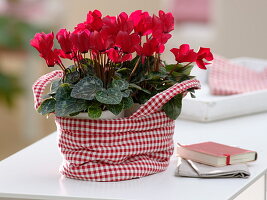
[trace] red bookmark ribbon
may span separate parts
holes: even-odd
[[[230,154],[224,154],[225,157],[226,155],[226,165],[230,165]]]

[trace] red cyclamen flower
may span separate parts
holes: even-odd
[[[46,61],[46,65],[47,63],[48,67],[52,67],[56,64],[60,64],[61,62],[61,61],[57,52],[56,53],[56,48],[54,51],[50,50],[51,51],[48,51],[46,55],[41,55],[41,57],[43,57]]]
[[[135,33],[137,33],[141,36],[147,35],[151,33],[152,31],[152,18],[149,14],[148,12],[142,12],[142,10],[135,10],[130,16],[130,20],[132,20],[134,24],[134,29]]]
[[[168,33],[157,32],[153,32],[153,36],[158,42],[162,44],[166,44],[169,39],[170,39],[172,35]]]
[[[137,54],[141,56],[151,56],[155,53],[162,53],[164,51],[165,47],[164,45],[159,43],[155,38],[153,38],[147,41],[147,42],[143,44],[143,47],[139,46],[140,47],[136,49]]]
[[[124,31],[119,31],[121,32],[118,32],[115,43],[115,45],[121,48],[124,53],[132,53],[134,52],[141,41],[140,37],[136,33],[130,34]]]
[[[102,15],[100,11],[99,10],[95,10],[92,12],[93,11],[89,11],[87,15],[87,19],[85,23],[86,27],[87,25],[88,30],[93,31],[100,31],[103,25],[102,18],[101,20]]]
[[[175,59],[178,63],[187,62],[195,62],[197,57],[196,51],[195,53],[193,49],[190,49],[190,46],[187,44],[183,44],[178,48],[180,49],[176,48],[172,48],[170,51],[175,55]]]
[[[130,54],[125,54],[113,48],[110,48],[110,49],[106,51],[108,56],[111,61],[115,63],[119,63],[127,61],[132,59],[132,55]]]
[[[91,44],[90,48],[95,51],[98,52],[103,52],[110,48],[114,45],[114,38],[110,37],[110,36],[105,34],[101,32],[100,32],[95,31],[91,33],[90,38]]]
[[[170,13],[165,13],[164,11],[160,10],[159,13],[159,17],[162,23],[163,34],[164,33],[168,33],[172,31],[173,29],[174,31],[174,18],[172,14],[173,13],[168,12]]]
[[[121,31],[126,31],[128,34],[131,33],[134,27],[134,25],[133,21],[129,19],[128,15],[124,12],[123,12],[119,14],[117,18],[118,29]]]
[[[103,27],[102,28],[101,33],[107,36],[116,38],[117,35],[119,31],[123,31],[128,33],[129,34],[132,32],[133,28],[133,21],[129,19],[127,14],[124,12],[122,12],[117,18],[113,16],[107,16],[102,19],[103,23]]]
[[[72,51],[73,46],[70,36],[70,32],[65,29],[61,29],[57,34],[56,37],[60,45],[62,50],[67,54],[70,54]]]
[[[89,49],[90,45],[90,31],[86,29],[84,30],[79,32],[75,32],[71,33],[70,37],[75,48],[76,48],[82,53],[87,53]]]
[[[202,48],[202,46],[198,52],[197,51],[197,55],[196,64],[197,64],[199,68],[203,69],[207,69],[205,65],[211,64],[209,63],[207,63],[202,60],[204,59],[208,61],[212,61],[213,59],[213,55],[210,51],[210,48]]]
[[[73,57],[73,53],[67,54],[61,49],[54,49],[54,51],[56,54],[57,55],[62,58],[67,59],[68,59],[72,60],[74,56]]]
[[[31,46],[32,46],[37,49],[40,54],[40,58],[41,57],[45,59],[47,64],[49,67],[53,67],[56,63],[57,64],[61,63],[60,59],[56,53],[52,50],[53,46],[53,42],[54,36],[53,32],[48,34],[46,34],[42,32],[43,33],[39,33],[35,34],[34,38],[30,41]]]
[[[34,37],[30,42],[31,46],[32,46],[38,50],[40,54],[46,54],[50,49],[51,51],[53,47],[54,33],[52,32],[48,34],[46,34],[42,32],[43,33],[36,33]]]

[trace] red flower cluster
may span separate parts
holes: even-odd
[[[211,61],[213,60],[213,56],[209,48],[202,48],[202,46],[198,52],[194,52],[194,50],[189,48],[191,47],[187,44],[182,44],[178,50],[178,48],[174,48],[170,50],[175,56],[175,59],[178,63],[189,62],[189,63],[196,62],[197,66],[202,69],[206,69],[206,65],[210,64],[211,63],[204,62],[203,59],[208,60],[206,61]]]
[[[154,15],[150,16],[148,12],[144,12],[140,10],[134,11],[129,17],[124,11],[116,17],[112,16],[108,16],[102,17],[101,11],[95,10],[88,13],[86,21],[77,25],[72,33],[63,28],[56,34],[56,38],[62,49],[53,49],[53,44],[54,34],[52,33],[47,34],[41,33],[37,33],[31,41],[31,45],[37,49],[40,53],[40,56],[44,58],[49,66],[53,66],[56,64],[60,64],[61,62],[59,57],[78,60],[81,56],[79,55],[89,52],[92,56],[96,57],[100,54],[106,54],[111,61],[115,63],[123,62],[131,59],[134,52],[141,56],[150,56],[156,53],[162,53],[164,49],[164,45],[172,35],[168,33],[174,29],[174,19],[171,13],[166,13],[162,11],[159,11],[159,16]]]
[[[97,59],[103,54],[107,55],[109,62],[118,63],[124,62],[132,59],[132,54],[138,54],[142,59],[143,63],[146,57],[162,53],[165,48],[165,44],[171,37],[170,33],[174,28],[174,19],[172,14],[159,11],[158,16],[154,15],[152,16],[147,12],[140,10],[135,11],[128,16],[125,12],[120,13],[117,17],[113,16],[108,16],[102,17],[101,11],[96,10],[88,12],[86,21],[77,25],[72,33],[63,28],[56,34],[56,38],[61,48],[62,49],[53,49],[54,34],[37,33],[31,41],[31,45],[39,51],[41,57],[45,59],[48,66],[53,66],[57,64],[62,68],[64,68],[60,58],[70,59],[78,62],[83,58],[84,54],[89,52],[90,59]],[[178,49],[174,47],[171,51],[175,56],[177,63],[188,62],[196,62],[200,68],[205,69],[208,63],[204,62],[203,59],[210,61],[214,58],[208,48],[201,48],[197,53],[186,44],[184,44]]]

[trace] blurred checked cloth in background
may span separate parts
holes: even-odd
[[[267,65],[265,69],[259,72],[248,68],[241,65],[232,63],[228,60],[218,56],[216,56],[213,61],[212,66],[208,69],[210,69],[209,74],[209,86],[211,94],[216,95],[230,95],[251,92],[259,90],[263,90],[267,89]]]
[[[210,0],[173,0],[173,3],[172,12],[174,16],[176,24],[177,23],[185,23],[189,22],[198,23],[208,23],[210,22],[211,14],[211,4]]]

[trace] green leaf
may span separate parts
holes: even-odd
[[[50,89],[50,93],[48,94],[55,94],[56,93],[58,88],[59,88],[62,83],[62,81],[59,77],[59,79],[55,79],[52,83]]]
[[[64,79],[64,82],[68,83],[73,84],[79,81],[80,77],[80,73],[79,72],[75,70],[76,71],[67,72]]]
[[[91,76],[95,75],[95,71],[92,65],[86,65],[84,64],[82,65],[84,70],[86,74],[86,75],[90,75]]]
[[[147,93],[141,92],[140,91],[137,101],[138,103],[143,104],[147,102],[150,98],[152,96],[145,94]]]
[[[171,71],[182,72],[184,66],[181,64],[169,64],[171,65],[166,65],[165,68],[169,73]]]
[[[123,108],[124,110],[129,108],[133,106],[134,102],[131,96],[130,96],[126,98],[124,98],[123,97],[122,102]]]
[[[69,114],[69,116],[78,116],[76,115],[80,114],[80,112],[77,112]]]
[[[96,104],[94,104],[88,107],[88,116],[91,118],[96,119],[100,117],[102,113],[102,110],[100,106]]]
[[[167,72],[166,68],[164,67],[160,67],[159,70],[160,72],[166,74]]]
[[[124,90],[126,91],[122,91],[122,96],[125,97],[129,97],[131,92],[131,90]]]
[[[42,95],[42,97],[40,98],[45,99],[51,98],[52,95],[50,93],[48,94]]]
[[[64,99],[56,102],[55,111],[56,116],[60,117],[67,116],[74,113],[80,112],[86,110],[87,110],[88,106],[87,101],[82,99],[68,98],[70,99]]]
[[[180,115],[182,107],[182,101],[183,95],[181,94],[179,94],[177,95],[170,100],[162,107],[164,111],[168,117],[174,120]]]
[[[128,89],[129,85],[129,83],[125,80],[113,80],[112,82],[112,86],[113,88],[117,88],[121,90],[121,91],[124,90]]]
[[[57,101],[60,100],[62,100],[70,98],[71,91],[70,84],[64,83],[65,84],[61,84],[59,88],[58,88],[56,93],[55,98]]]
[[[188,76],[189,76],[194,66],[193,65],[189,65],[185,67],[183,67],[182,72],[184,74]]]
[[[129,88],[133,88],[139,90],[140,90],[148,94],[152,94],[151,93],[149,90],[142,88],[136,84],[132,83],[130,83],[129,86]]]
[[[130,82],[129,87],[132,88],[139,90],[142,90],[142,88],[136,84],[132,83],[131,84]]]
[[[166,65],[165,67],[166,71],[170,72],[171,71],[175,69],[176,69],[177,65],[175,64],[169,64],[171,65]]]
[[[87,76],[81,80],[74,86],[72,91],[71,93],[71,97],[78,98],[78,99],[93,100],[96,95],[97,92],[103,89],[103,83],[99,78],[92,76]]]
[[[53,98],[49,98],[51,99],[45,99],[47,100],[43,101],[41,105],[39,106],[37,111],[41,114],[43,115],[47,115],[47,114],[55,112],[55,110],[56,100]]]
[[[96,100],[100,102],[100,103],[107,104],[119,104],[121,102],[122,98],[122,92],[117,88],[111,88],[107,89],[103,89],[102,91],[98,91],[96,94]]]
[[[152,72],[150,73],[149,73],[146,79],[147,80],[153,80],[164,79],[167,75],[167,74],[160,72]]]
[[[112,105],[106,105],[107,109],[115,115],[116,115],[120,114],[123,109],[123,105],[121,102],[120,104]]]
[[[121,68],[116,71],[118,73],[124,73],[131,72],[131,70],[127,68]]]

